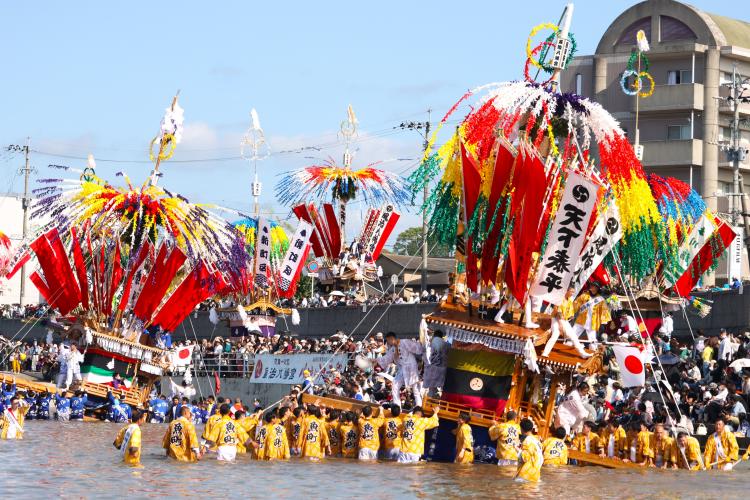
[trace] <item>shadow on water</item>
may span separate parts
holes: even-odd
[[[746,472],[725,473],[721,472],[649,471],[617,472],[594,467],[544,468],[540,484],[522,484],[512,481],[515,471],[490,465],[459,466],[451,464],[428,463],[406,466],[390,463],[359,463],[353,460],[331,459],[318,463],[295,460],[287,462],[256,462],[242,455],[235,464],[218,463],[210,458],[196,464],[182,464],[167,460],[161,451],[161,442],[166,426],[151,424],[144,427],[144,450],[141,468],[126,467],[118,462],[118,452],[111,445],[119,426],[105,423],[63,423],[30,421],[26,427],[26,438],[22,441],[0,441],[0,489],[3,498],[15,496],[19,498],[81,497],[112,498],[134,497],[143,498],[185,497],[214,498],[248,497],[253,498],[318,498],[325,499],[365,497],[370,498],[486,498],[590,498],[594,499],[649,498],[746,498],[750,482]]]

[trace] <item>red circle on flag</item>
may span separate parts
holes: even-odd
[[[186,359],[188,358],[190,353],[190,349],[183,349],[178,352],[178,357],[181,359]]]
[[[641,360],[636,356],[632,355],[628,355],[624,361],[625,368],[630,372],[636,374],[640,374],[643,370],[643,364]]]

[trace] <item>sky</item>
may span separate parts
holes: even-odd
[[[5,73],[0,82],[0,145],[21,144],[30,136],[35,180],[61,175],[48,167],[49,163],[84,168],[87,154],[95,155],[98,175],[116,184],[115,172],[124,171],[136,182],[145,179],[152,167],[148,159],[148,144],[158,131],[160,120],[177,89],[185,112],[185,133],[172,161],[163,164],[162,184],[196,202],[213,203],[250,213],[252,170],[248,162],[239,158],[241,139],[250,125],[250,108],[256,108],[272,154],[258,165],[263,186],[262,211],[281,220],[289,218],[289,209],[276,203],[273,190],[281,174],[332,158],[339,162],[344,148],[336,133],[350,103],[359,118],[359,133],[352,145],[355,166],[384,160],[382,167],[407,176],[420,157],[423,139],[418,132],[397,128],[404,121],[425,121],[431,108],[433,124],[469,89],[488,82],[522,79],[525,41],[533,25],[559,20],[565,1],[539,0],[533,3],[500,1],[257,2],[247,1],[116,2],[84,1],[47,1],[8,2],[4,7],[5,22],[0,37]],[[591,54],[607,26],[634,1],[576,1],[572,27],[581,54]],[[0,194],[22,191],[21,156],[0,152]],[[691,4],[717,14],[737,16],[736,0],[695,0]],[[349,207],[349,239],[364,215],[365,205],[357,202]],[[419,224],[418,210],[412,207],[395,231]]]

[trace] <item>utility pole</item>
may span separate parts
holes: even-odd
[[[421,291],[423,292],[427,290],[427,281],[428,247],[427,241],[428,231],[428,225],[427,212],[423,207],[422,213],[422,255],[421,278]],[[431,114],[431,109],[428,109],[428,119],[425,123],[425,132],[423,148],[425,152],[429,145],[430,124]],[[423,195],[423,206],[425,207],[429,194],[429,185],[425,181]]]
[[[421,275],[421,292],[427,291],[427,268],[429,251],[427,242],[428,230],[428,220],[426,211],[422,210],[422,252]],[[429,141],[431,113],[431,107],[427,111],[428,117],[426,122],[402,122],[398,127],[402,129],[416,130],[420,132],[424,129],[424,137],[423,150],[426,151],[429,145]],[[425,182],[423,192],[423,207],[429,196],[429,185]]]
[[[29,177],[32,170],[30,166],[30,138],[27,138],[26,146],[12,145],[8,146],[8,151],[23,152],[25,156],[25,164],[23,168],[19,169],[19,173],[23,173],[24,177],[24,190],[22,200],[23,217],[22,230],[22,241],[26,241],[28,233],[29,211],[31,203],[31,198],[29,195]],[[25,264],[21,266],[20,275],[20,289],[19,304],[23,307],[25,294],[26,278]]]
[[[730,147],[726,149],[728,160],[733,163],[733,184],[732,205],[732,222],[735,227],[739,224],[739,217],[742,217],[744,236],[743,243],[748,254],[748,258],[750,263],[750,224],[748,220],[747,200],[745,195],[743,178],[740,172],[740,162],[747,158],[748,150],[740,146],[741,133],[740,104],[750,102],[750,97],[742,95],[749,78],[743,79],[737,72],[736,63],[733,69],[733,75],[731,87],[731,99],[733,103],[733,118],[731,126],[732,141]],[[736,200],[738,196],[740,199],[741,211]]]

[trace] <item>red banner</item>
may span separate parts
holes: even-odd
[[[677,294],[683,297],[687,297],[695,286],[700,278],[713,264],[721,255],[731,243],[736,236],[732,228],[720,218],[714,217],[717,228],[709,240],[700,250],[687,269],[674,285],[674,289]]]
[[[499,262],[499,257],[495,256],[495,248],[500,237],[500,225],[506,206],[500,199],[510,179],[516,157],[505,141],[500,140],[494,168],[488,207],[487,222],[488,235],[483,249],[481,271],[482,280],[489,283],[495,283]],[[490,227],[494,216],[495,222],[494,227]]]
[[[145,322],[149,320],[167,291],[169,286],[177,272],[185,261],[186,257],[182,251],[178,248],[174,248],[167,258],[167,250],[166,245],[162,245],[156,260],[148,276],[139,296],[134,309],[134,314],[140,319]]]

